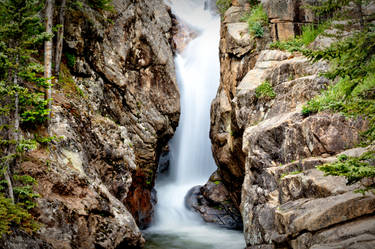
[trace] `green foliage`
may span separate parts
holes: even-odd
[[[252,7],[253,6],[254,6],[259,4],[259,0],[248,0],[248,1]]]
[[[38,230],[38,224],[28,211],[35,206],[35,200],[37,196],[32,189],[34,181],[31,177],[23,175],[13,175],[11,180],[14,194],[14,201],[8,198],[8,183],[5,179],[5,172],[12,176],[15,171],[14,167],[24,152],[36,148],[36,141],[32,139],[24,139],[15,124],[15,120],[19,120],[21,125],[28,126],[32,124],[44,122],[47,118],[49,111],[46,107],[47,102],[44,98],[44,91],[49,85],[43,77],[43,66],[35,60],[44,41],[52,37],[43,32],[44,28],[43,22],[40,17],[44,1],[34,0],[1,0],[0,6],[0,111],[2,123],[0,147],[0,234],[10,233],[12,229],[21,229],[27,232],[32,232]]]
[[[86,97],[82,89],[78,86],[77,85],[71,74],[69,70],[65,64],[61,64],[59,77],[59,81],[57,83],[56,87],[64,92],[64,95],[68,97],[69,96],[78,98],[83,97],[81,98],[86,98]]]
[[[248,23],[249,27],[249,32],[256,37],[259,38],[263,37],[264,33],[264,29],[263,26],[268,24],[268,18],[267,14],[264,10],[262,4],[258,4],[251,9],[250,13],[241,18],[242,21],[246,21]]]
[[[285,41],[277,41],[270,44],[270,48],[273,49],[279,49],[284,51],[295,52],[300,51],[304,44],[303,44],[302,40],[297,37],[296,38]]]
[[[282,179],[287,176],[290,175],[296,175],[302,173],[302,171],[292,171],[294,172],[283,173],[280,178],[281,179]]]
[[[226,11],[227,10],[231,7],[231,2],[233,1],[229,0],[217,0],[216,3],[216,5],[218,9],[221,14],[221,15],[225,15],[224,14]]]
[[[65,55],[67,60],[67,64],[69,68],[74,68],[74,67],[76,63],[76,58],[74,54],[72,53],[66,52]]]
[[[331,22],[324,22],[326,23],[321,23],[317,25],[312,24],[303,26],[302,29],[302,33],[300,37],[302,43],[306,46],[307,46],[317,38],[317,36],[321,34],[329,27],[330,23]]]
[[[333,68],[328,72],[323,75],[329,79],[335,79],[336,77],[347,78],[350,80],[346,95],[348,95],[360,84],[361,84],[368,75],[375,70],[375,59],[374,55],[375,51],[375,32],[358,32],[343,41],[332,44],[329,48],[323,50],[309,51],[304,51],[304,54],[314,62],[321,60],[326,60],[332,62]]]
[[[324,1],[320,1],[318,5],[310,5],[308,6],[309,8],[314,10],[315,14],[319,16],[331,16],[337,11],[348,5],[351,1],[352,0],[328,0]],[[357,2],[359,1],[357,0],[353,0]],[[360,1],[362,0],[358,0]]]
[[[7,234],[11,233],[11,227],[17,227],[26,232],[31,233],[36,231],[41,227],[34,219],[27,209],[17,203],[18,204],[13,204],[11,199],[7,198],[2,194],[0,194],[0,235]]]
[[[96,9],[111,10],[113,10],[112,0],[88,0],[88,4],[92,7]]]
[[[0,92],[2,108],[8,109],[10,113],[15,109],[14,102],[16,95],[19,99],[20,116],[22,117],[22,122],[37,122],[42,123],[47,119],[49,111],[46,107],[47,101],[44,100],[44,88],[48,87],[47,81],[43,77],[43,67],[40,63],[34,62],[32,58],[38,54],[38,47],[47,39],[51,38],[43,32],[44,30],[43,23],[38,14],[43,7],[41,1],[33,0],[28,0],[24,1],[18,0],[5,0],[0,3],[0,10],[2,14],[0,18],[0,73]],[[31,92],[28,86],[33,84],[36,86]]]
[[[29,233],[36,232],[40,228],[39,224],[28,211],[36,206],[35,199],[40,196],[34,192],[32,188],[36,183],[35,179],[30,176],[26,175],[14,175],[13,178],[14,185],[15,203],[13,203],[11,199],[5,197],[4,192],[7,186],[3,173],[4,169],[2,167],[0,177],[0,236],[5,233],[11,233],[11,228],[17,228]]]
[[[291,52],[303,52],[305,51],[304,46],[306,47],[307,46],[316,39],[317,36],[321,34],[329,27],[330,23],[331,22],[326,22],[321,24],[315,25],[311,24],[302,27],[302,33],[301,35],[287,41],[279,41],[273,42],[270,46],[270,48],[274,49],[278,49]]]
[[[347,180],[347,184],[353,184],[360,181],[365,178],[375,178],[375,151],[371,151],[366,153],[365,153],[359,157],[349,157],[345,155],[338,156],[338,161],[334,163],[329,164],[325,164],[317,167],[317,168],[325,173],[325,175],[340,176],[344,176]],[[375,184],[372,184],[371,188],[375,188]]]
[[[255,94],[258,99],[261,99],[268,100],[272,99],[276,97],[276,94],[273,89],[271,84],[267,81],[265,81],[255,89]]]
[[[303,113],[305,116],[325,110],[340,112],[350,117],[364,116],[370,121],[370,128],[364,135],[362,145],[366,145],[375,140],[375,45],[375,32],[357,32],[357,33],[343,41],[333,44],[327,49],[315,51],[306,51],[303,53],[313,61],[324,60],[330,61],[333,66],[324,76],[332,80],[339,79],[337,84],[330,87],[320,95],[308,102],[303,108]]]

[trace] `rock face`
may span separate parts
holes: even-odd
[[[314,15],[312,10],[304,7],[308,4],[313,5],[319,2],[318,0],[261,0],[262,3],[267,12],[271,25],[271,30],[272,36],[274,40],[280,40],[284,41],[294,37],[297,35],[301,34],[301,29],[303,25],[307,23],[311,23],[317,21],[317,19]]]
[[[60,83],[56,84],[54,96],[53,118],[51,122],[51,131],[58,139],[53,145],[47,148],[43,146],[27,154],[27,159],[20,165],[19,170],[36,178],[39,183],[35,190],[40,194],[38,206],[34,211],[35,216],[42,225],[36,240],[19,240],[19,234],[2,244],[2,248],[124,248],[143,246],[144,240],[138,228],[147,226],[151,219],[155,194],[153,190],[155,175],[160,154],[173,134],[179,120],[179,94],[176,82],[171,41],[172,22],[169,10],[161,0],[142,1],[120,0],[113,0],[114,11],[108,12],[95,10],[84,4],[82,9],[70,9],[67,17],[64,49],[66,56],[63,61],[73,58],[75,63],[70,63],[69,68],[63,64]],[[27,137],[27,128],[23,136]],[[40,134],[46,131],[40,130]]]
[[[193,211],[197,212],[203,219],[205,221],[209,223],[213,223],[222,227],[230,229],[243,230],[241,214],[231,200],[228,192],[220,177],[219,173],[214,172],[207,183],[203,186],[197,186],[192,188],[187,194],[185,198],[185,203],[188,208]]]
[[[365,118],[350,119],[339,114],[321,113],[306,117],[302,115],[302,105],[325,89],[330,82],[319,75],[328,69],[328,65],[323,62],[312,64],[300,54],[268,49],[269,41],[294,36],[296,28],[301,23],[314,21],[314,17],[300,8],[302,1],[262,1],[271,20],[270,31],[266,28],[264,37],[260,39],[253,38],[247,33],[246,24],[240,22],[240,17],[248,6],[237,3],[226,12],[222,22],[220,50],[221,72],[221,80],[217,95],[212,104],[211,113],[211,130],[210,134],[214,156],[218,166],[220,176],[234,203],[239,205],[243,220],[245,240],[248,248],[291,248],[295,249],[316,248],[375,248],[375,225],[374,221],[375,205],[375,196],[371,193],[364,195],[354,193],[355,186],[346,186],[345,179],[338,177],[325,177],[315,166],[334,161],[338,154],[358,155],[375,148],[361,148],[349,150],[359,142],[360,134],[369,127]],[[266,82],[272,87],[275,96],[263,97],[256,94],[256,88]],[[283,26],[292,25],[287,30],[281,31]]]

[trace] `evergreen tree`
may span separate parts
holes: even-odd
[[[24,139],[20,132],[20,124],[42,123],[47,119],[49,111],[46,107],[47,102],[44,98],[44,88],[48,86],[42,76],[43,68],[37,59],[37,49],[47,37],[44,33],[39,13],[44,5],[38,0],[0,0],[0,105],[0,136],[0,209],[1,214],[0,223],[0,233],[9,232],[10,226],[17,225],[27,231],[32,231],[37,227],[32,217],[27,210],[33,207],[32,200],[35,196],[30,185],[20,187],[19,183],[26,179],[26,184],[33,182],[30,177],[24,176],[17,177],[13,172],[20,155],[26,150],[35,148],[36,144],[35,140]],[[7,194],[4,193],[7,188]]]

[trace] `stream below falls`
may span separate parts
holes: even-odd
[[[147,241],[145,248],[150,249],[241,249],[245,247],[244,239],[242,232],[223,229],[210,224],[204,223],[200,217],[186,208],[184,202],[185,195],[193,186],[205,184],[216,168],[212,155],[209,137],[210,113],[210,105],[215,95],[219,85],[220,75],[219,50],[220,28],[220,16],[209,9],[208,4],[205,0],[173,0],[166,3],[171,6],[173,13],[191,27],[197,34],[196,38],[191,41],[181,54],[177,54],[175,59],[177,78],[181,95],[181,113],[180,122],[175,135],[170,144],[170,165],[168,173],[159,175],[155,186],[159,200],[156,206],[154,224],[143,232]]]

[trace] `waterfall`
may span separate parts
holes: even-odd
[[[193,28],[197,33],[197,37],[191,41],[181,54],[177,54],[175,59],[177,78],[181,95],[181,113],[180,122],[175,135],[170,144],[170,171],[168,177],[159,177],[156,186],[158,201],[156,208],[155,222],[151,228],[147,230],[148,235],[163,235],[163,240],[174,238],[173,246],[164,243],[162,247],[148,247],[153,248],[229,248],[233,249],[245,247],[241,233],[218,228],[204,223],[200,217],[186,208],[184,202],[185,194],[194,186],[204,184],[216,168],[212,155],[211,144],[209,138],[210,114],[210,105],[218,89],[220,78],[219,47],[220,31],[220,16],[207,9],[208,4],[203,0],[173,0],[168,3],[175,15]],[[176,237],[180,243],[190,243],[181,247],[176,246]]]

